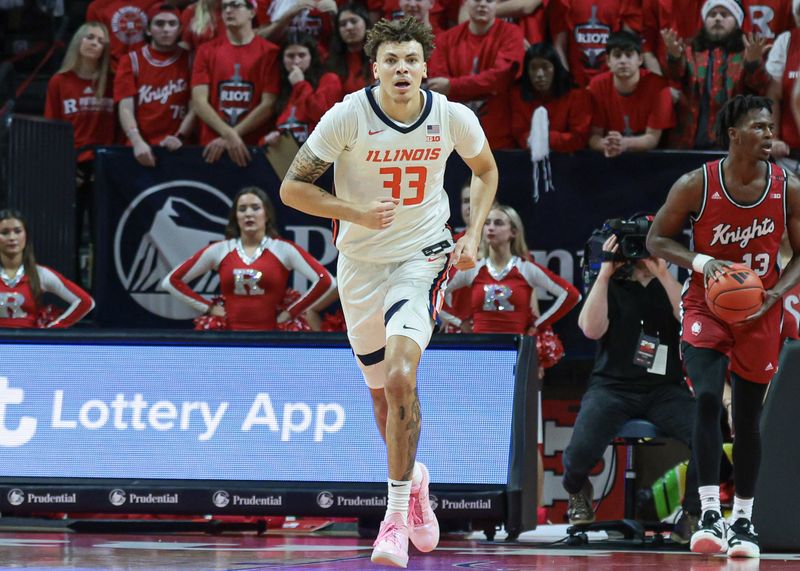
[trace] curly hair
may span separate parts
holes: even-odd
[[[766,97],[750,95],[737,95],[727,101],[718,112],[715,123],[714,130],[717,144],[725,148],[729,147],[730,141],[728,133],[728,129],[739,125],[743,117],[745,117],[749,111],[754,110],[767,109],[771,114],[772,110],[772,100]]]
[[[376,61],[379,46],[384,43],[417,41],[422,46],[424,59],[428,60],[434,48],[434,34],[429,28],[412,17],[408,16],[401,19],[391,21],[384,19],[379,20],[368,32],[364,49],[371,60]]]

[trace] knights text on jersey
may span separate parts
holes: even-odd
[[[383,198],[393,197],[400,200],[395,220],[388,229],[372,230],[356,224],[343,221],[338,226],[335,238],[337,248],[347,256],[358,260],[385,263],[401,262],[420,254],[426,248],[452,238],[446,226],[449,215],[449,201],[443,185],[446,160],[454,149],[464,158],[471,158],[480,153],[486,139],[476,116],[463,105],[450,102],[442,95],[426,91],[423,111],[413,124],[401,125],[389,118],[380,108],[378,88],[367,88],[348,96],[326,113],[306,143],[316,156],[325,161],[334,163],[335,195],[350,202],[365,204]]]
[[[762,196],[752,204],[740,204],[731,195],[725,184],[722,168],[724,159],[710,162],[703,166],[704,182],[703,201],[699,215],[692,220],[692,236],[695,251],[719,259],[743,264],[753,269],[759,276],[767,289],[772,288],[780,276],[779,261],[779,250],[786,223],[787,174],[781,167],[768,162],[769,171]],[[693,272],[691,282],[693,288],[703,289],[702,279],[698,279]]]

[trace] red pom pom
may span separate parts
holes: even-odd
[[[333,313],[328,313],[323,317],[321,325],[321,331],[328,332],[346,332],[347,330],[342,310],[340,309]]]
[[[36,318],[36,328],[47,328],[48,325],[59,317],[63,312],[63,310],[51,304],[39,308]]]
[[[540,366],[546,369],[552,367],[556,364],[564,357],[565,353],[563,345],[558,335],[554,332],[549,325],[544,328],[539,330],[532,330],[536,337],[538,357]]]
[[[193,320],[195,330],[228,330],[227,319],[224,317],[209,315],[202,315]]]

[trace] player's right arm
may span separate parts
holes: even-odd
[[[337,104],[323,116],[318,125],[298,152],[289,168],[280,188],[281,201],[286,205],[311,215],[351,222],[376,230],[387,228],[394,222],[398,199],[382,198],[363,204],[354,203],[337,197],[318,186],[314,183],[342,153],[354,144],[357,133],[357,113],[345,102]]]
[[[696,169],[680,177],[670,190],[665,203],[657,212],[647,237],[647,248],[651,254],[683,267],[704,273],[705,281],[720,274],[725,267],[732,264],[727,261],[714,259],[691,251],[675,239],[683,230],[689,217],[694,214],[699,214],[702,207],[703,193],[703,169]]]

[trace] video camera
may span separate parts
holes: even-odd
[[[589,289],[598,275],[601,265],[605,261],[630,262],[646,258],[651,256],[646,246],[646,237],[652,223],[653,216],[644,214],[636,214],[628,219],[617,218],[606,220],[602,227],[593,231],[585,246],[582,261],[582,273],[585,290]],[[615,254],[603,253],[603,244],[612,234],[617,237],[618,249]]]

